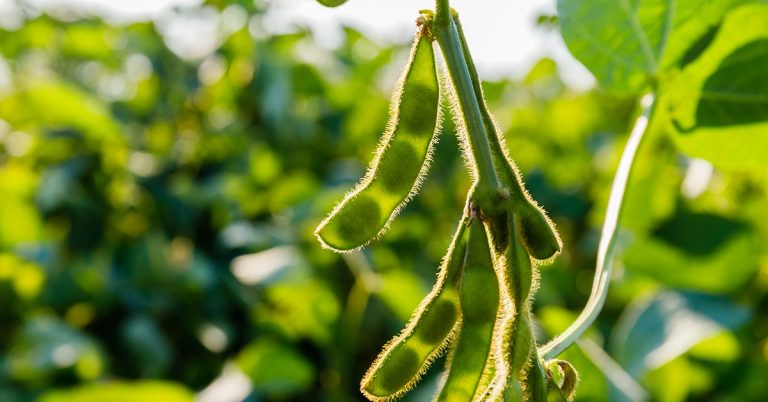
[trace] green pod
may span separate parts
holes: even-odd
[[[319,3],[325,6],[330,7],[336,7],[341,5],[345,3],[347,0],[317,0]]]
[[[434,359],[440,356],[450,342],[460,319],[459,282],[466,249],[466,221],[464,217],[460,222],[451,244],[441,266],[436,283],[431,292],[427,295],[402,332],[386,345],[361,381],[361,391],[370,401],[385,401],[397,398],[412,388]]]
[[[488,366],[493,366],[492,351],[493,335],[499,304],[499,285],[494,268],[487,236],[482,220],[476,219],[470,224],[468,244],[461,277],[460,287],[461,323],[449,361],[446,381],[436,400],[440,402],[470,402],[485,392],[481,385],[481,379]]]
[[[431,36],[426,26],[422,25],[413,44],[408,64],[393,94],[389,123],[366,175],[360,182],[333,210],[325,220],[321,222],[315,233],[323,246],[336,251],[348,251],[364,246],[382,234],[399,211],[416,192],[428,169],[431,156],[440,128],[440,93]]]
[[[520,240],[528,253],[534,259],[542,261],[547,261],[556,257],[562,249],[562,243],[557,233],[554,228],[554,225],[542,208],[537,205],[530,197],[527,197],[526,202],[520,202],[519,207],[516,211],[520,221]]]
[[[540,367],[530,312],[530,301],[537,286],[537,274],[526,249],[521,242],[520,225],[516,216],[508,216],[508,225],[506,247],[497,260],[497,270],[502,282],[503,298],[507,305],[506,314],[497,336],[502,337],[502,342],[499,352],[497,374],[488,401],[520,401],[520,394],[523,401],[542,401],[544,396],[546,381]]]
[[[501,133],[486,104],[478,74],[469,50],[458,15],[454,13],[453,18],[456,25],[477,101],[480,106],[495,166],[503,185],[507,186],[512,198],[512,212],[518,214],[521,220],[522,232],[522,243],[530,256],[537,260],[544,261],[553,259],[562,250],[562,242],[552,222],[541,207],[537,204],[526,190],[520,173],[513,159],[509,156]]]
[[[547,398],[547,381],[544,370],[543,371],[535,343],[529,355],[529,361],[525,370],[521,377],[521,382],[524,393],[524,397],[523,400],[527,402],[545,402]]]
[[[497,370],[498,374],[491,387],[487,401],[519,402],[540,401],[537,397],[539,388],[535,378],[529,377],[537,372],[535,360],[536,347],[530,322],[530,317],[526,309],[520,309],[519,313],[515,312],[508,314],[501,326],[501,332],[505,338],[499,352]]]

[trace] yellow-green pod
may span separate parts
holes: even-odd
[[[520,220],[521,236],[521,242],[530,256],[536,260],[545,261],[553,259],[562,250],[562,243],[556,231],[552,222],[541,207],[536,204],[530,197],[527,197],[524,202],[521,201],[516,211]]]
[[[407,66],[393,94],[389,123],[366,175],[360,182],[334,209],[316,230],[317,237],[325,247],[337,251],[348,251],[364,246],[382,234],[399,211],[416,192],[428,169],[432,151],[440,128],[440,93],[431,36],[426,26],[422,25],[415,39]]]
[[[499,284],[494,268],[488,238],[483,224],[479,219],[475,219],[470,226],[467,250],[462,271],[460,288],[461,322],[449,361],[446,381],[436,400],[440,402],[470,402],[483,394],[485,390],[480,387],[480,383],[487,366],[494,366],[492,356],[493,335],[499,304]]]
[[[412,388],[434,359],[440,356],[450,342],[460,319],[459,281],[466,248],[466,219],[461,219],[451,244],[441,266],[436,283],[431,291],[422,302],[403,331],[386,345],[361,381],[361,391],[370,401],[388,401],[399,397]]]

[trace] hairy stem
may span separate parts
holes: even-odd
[[[514,173],[506,165],[505,154],[502,147],[500,139],[484,98],[480,79],[464,34],[463,28],[458,15],[454,15],[453,21],[456,25],[459,38],[474,91],[476,99],[483,115],[484,124],[488,143],[495,160],[504,161],[499,168],[498,171],[505,184],[517,184],[517,178]],[[512,185],[509,190],[522,192],[518,186]]]
[[[434,35],[443,53],[446,65],[455,90],[460,109],[462,119],[465,126],[472,158],[477,171],[477,192],[479,207],[484,208],[492,206],[494,200],[489,198],[495,197],[502,188],[495,168],[481,109],[477,99],[456,26],[452,17],[452,13],[448,0],[437,0],[433,28]]]
[[[635,123],[621,157],[617,171],[613,181],[604,223],[602,229],[597,258],[595,274],[592,290],[585,308],[571,326],[540,349],[540,355],[546,360],[554,358],[564,351],[578,339],[594,321],[603,307],[608,291],[617,236],[617,230],[623,207],[627,183],[630,177],[637,152],[641,144],[656,106],[656,99],[654,94],[648,94],[641,99],[642,112]]]

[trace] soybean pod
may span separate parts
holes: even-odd
[[[519,401],[522,394],[522,401],[541,401],[545,391],[544,374],[540,366],[532,325],[530,310],[530,301],[537,286],[537,276],[528,254],[520,239],[520,224],[517,216],[511,214],[508,218],[508,238],[505,249],[497,262],[497,273],[501,279],[504,299],[507,304],[506,317],[499,331],[502,341],[498,359],[497,377],[488,400],[509,402]]]
[[[538,260],[551,260],[562,250],[562,242],[552,222],[541,207],[532,198],[525,188],[518,168],[506,150],[504,139],[497,125],[486,104],[478,74],[469,50],[458,15],[454,12],[453,17],[458,33],[477,101],[480,106],[494,163],[503,185],[507,186],[511,197],[511,211],[518,215],[521,227],[521,240],[529,255]]]
[[[438,402],[471,402],[477,394],[482,394],[481,379],[487,365],[493,365],[492,353],[493,335],[499,303],[499,285],[493,265],[490,248],[484,225],[480,219],[475,218],[470,225],[468,243],[461,276],[460,287],[461,324],[458,330],[454,348],[449,358],[449,366],[445,383],[436,400]]]
[[[432,151],[441,127],[440,94],[434,54],[427,16],[422,16],[407,66],[393,94],[389,122],[373,159],[365,176],[353,190],[341,201],[318,227],[315,232],[322,245],[335,251],[347,251],[362,247],[382,234],[399,211],[416,192],[428,169]]]
[[[466,218],[462,218],[440,269],[436,283],[431,291],[422,302],[403,331],[385,346],[362,380],[361,391],[371,401],[387,401],[397,398],[412,388],[434,359],[442,353],[451,340],[451,336],[458,324],[460,315],[459,284],[461,268],[464,263],[467,240],[466,227]]]

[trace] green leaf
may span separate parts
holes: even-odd
[[[307,337],[323,345],[332,339],[333,325],[340,313],[341,307],[338,300],[331,290],[320,281],[313,279],[301,280],[287,281],[277,284],[273,284],[265,290],[265,298],[267,302],[255,308],[259,324],[273,327],[289,338],[296,338]]]
[[[719,333],[724,329],[733,329],[745,323],[751,314],[748,310],[725,299],[698,293],[669,291],[658,294],[650,301],[639,299],[627,308],[619,319],[612,338],[613,357],[633,376],[638,379],[648,371],[659,367],[681,355],[697,344]]]
[[[175,402],[192,402],[196,399],[191,391],[179,385],[170,382],[152,381],[140,381],[136,382],[116,382],[81,386],[67,390],[57,390],[44,393],[38,402],[145,402],[152,401]]]
[[[715,215],[699,213],[682,213],[665,222],[656,229],[653,237],[637,241],[624,253],[623,260],[628,271],[647,275],[666,285],[715,293],[720,293],[734,291],[751,279],[759,268],[757,257],[760,251],[760,245],[751,229],[743,223]]]
[[[418,306],[423,297],[428,293],[429,289],[425,285],[424,281],[411,271],[403,269],[396,268],[381,273],[382,285],[377,294],[382,301],[394,314],[399,319],[404,323],[407,322],[412,313]]]
[[[25,91],[8,98],[0,99],[0,106],[8,109],[10,122],[18,125],[37,123],[49,128],[73,128],[81,131],[88,140],[100,143],[120,144],[124,142],[120,135],[120,127],[114,119],[108,105],[99,98],[82,90],[69,82],[53,79],[48,80],[39,80],[27,87]]]
[[[691,156],[707,159],[720,168],[726,170],[764,169],[768,164],[765,156],[768,151],[768,73],[768,19],[768,4],[754,4],[738,8],[727,16],[712,43],[697,60],[689,64],[670,86],[668,102],[672,123],[675,128],[675,142],[682,151]]]
[[[254,388],[267,394],[286,395],[301,391],[309,387],[314,380],[315,374],[314,367],[300,354],[288,346],[273,339],[264,337],[247,346],[240,354],[237,359],[238,364],[243,371],[252,381]]]
[[[712,29],[726,11],[742,0],[705,1],[707,0],[558,0],[558,9],[562,34],[569,49],[595,76],[600,85],[612,91],[624,93],[640,93],[654,81],[662,77],[664,71],[672,66],[687,54],[696,41]]]
[[[72,327],[55,317],[45,316],[39,316],[28,320],[12,343],[8,357],[8,372],[12,378],[18,381],[32,384],[47,380],[63,373],[72,373],[84,380],[92,380],[103,374],[106,361],[96,341],[82,332]]]

